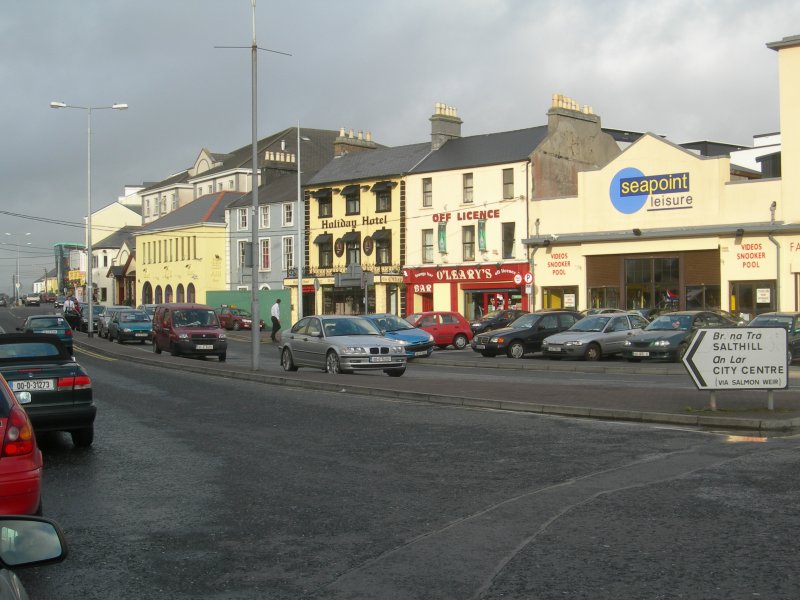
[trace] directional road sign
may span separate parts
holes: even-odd
[[[699,389],[782,389],[788,387],[787,330],[779,327],[758,328],[740,327],[739,328],[699,329],[683,358],[683,363]]]

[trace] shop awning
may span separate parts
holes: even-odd
[[[375,231],[372,235],[373,240],[378,241],[390,240],[392,236],[392,229],[380,229],[382,230]]]
[[[319,245],[328,244],[332,243],[333,234],[323,233],[325,234],[320,234],[315,238],[313,243]]]
[[[360,185],[353,184],[351,185],[346,186],[341,190],[340,195],[345,195],[352,194],[356,192],[360,189]]]
[[[360,233],[358,232],[348,232],[342,236],[342,240],[346,243],[359,241],[360,239]]]
[[[332,192],[332,188],[323,188],[310,194],[312,198],[323,198],[330,197]]]
[[[379,182],[372,186],[371,191],[376,193],[391,190],[395,185],[395,183],[390,181],[383,181]]]

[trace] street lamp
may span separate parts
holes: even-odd
[[[19,304],[20,277],[19,266],[19,252],[20,244],[14,244],[16,247],[16,276],[14,288],[15,290],[15,305]],[[23,234],[16,234],[8,232],[4,232],[6,236],[12,236],[18,235],[29,236],[31,235],[30,231]],[[30,241],[25,244],[30,245]]]
[[[55,109],[68,108],[83,110],[87,111],[87,225],[86,229],[87,247],[87,284],[86,282],[88,311],[87,320],[87,329],[88,337],[93,337],[93,294],[92,271],[93,264],[92,247],[92,217],[91,194],[91,115],[93,110],[102,110],[106,109],[123,110],[127,109],[129,105],[122,103],[115,103],[110,106],[104,106],[92,107],[71,105],[61,102],[54,101],[50,103],[50,107]]]
[[[297,225],[298,248],[296,253],[298,257],[297,266],[298,296],[298,322],[303,316],[303,277],[304,255],[304,204],[302,195],[301,180],[301,141],[310,141],[310,138],[301,135],[300,126],[298,121],[297,132]]]

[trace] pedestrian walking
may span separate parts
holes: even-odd
[[[62,309],[65,319],[73,330],[79,330],[81,322],[81,317],[80,306],[77,300],[73,295],[65,300]]]
[[[271,308],[271,315],[272,327],[271,338],[272,342],[276,342],[276,333],[280,330],[281,326],[280,319],[280,306],[281,300],[277,298],[275,302]]]

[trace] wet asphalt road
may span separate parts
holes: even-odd
[[[800,477],[797,473],[798,439],[743,440],[672,428],[574,420],[304,391],[164,370],[78,353],[93,378],[98,411],[95,446],[83,451],[73,449],[65,435],[50,435],[41,440],[45,458],[44,511],[64,525],[72,555],[62,564],[25,571],[21,575],[32,598],[436,599],[587,598],[796,598],[800,583],[796,568],[796,533],[800,528]]]

